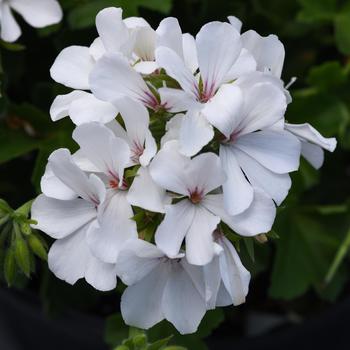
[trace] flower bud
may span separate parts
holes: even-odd
[[[16,261],[18,266],[27,277],[31,276],[30,275],[30,269],[31,265],[30,252],[27,243],[21,236],[17,236],[14,243],[15,255]]]
[[[4,273],[5,279],[9,287],[13,285],[16,275],[16,260],[14,251],[11,247],[7,252],[5,256],[4,265]]]
[[[47,252],[42,242],[39,238],[32,234],[27,238],[27,240],[29,245],[34,254],[36,255],[43,260],[47,261]]]

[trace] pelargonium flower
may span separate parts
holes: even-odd
[[[183,253],[170,258],[160,249],[153,244],[140,240],[128,241],[117,260],[118,274],[123,282],[128,286],[121,297],[121,310],[123,318],[127,324],[147,330],[165,318],[174,325],[181,334],[193,333],[197,330],[198,326],[206,311],[205,290],[203,275],[200,267],[196,267],[188,263]]]
[[[155,236],[155,243],[170,257],[176,256],[180,251],[182,242],[186,238],[186,252],[189,263],[197,265],[205,265],[213,259],[215,252],[215,247],[212,234],[221,220],[240,235],[251,236],[267,232],[271,229],[275,216],[275,207],[272,200],[267,197],[260,189],[255,189],[254,198],[249,207],[239,215],[231,216],[225,211],[222,193],[210,193],[225,184],[226,176],[221,166],[219,157],[213,153],[203,153],[191,159],[179,153],[176,140],[164,145],[152,162],[150,169],[150,174],[156,183],[167,190],[180,195],[181,200],[174,204],[166,206],[164,219],[157,229]]]
[[[28,24],[36,28],[41,28],[58,23],[61,21],[63,15],[62,10],[57,0],[0,0],[0,15],[1,35],[1,39],[8,42],[14,42],[21,36],[21,30],[12,12],[12,10],[21,15]]]
[[[108,8],[99,12],[96,18],[96,26],[99,36],[89,47],[77,46],[71,46],[64,49],[57,57],[50,71],[53,79],[57,82],[76,90],[68,94],[57,96],[52,105],[50,112],[53,121],[69,116],[76,125],[86,122],[95,121],[106,123],[114,119],[118,113],[116,107],[111,104],[118,95],[133,84],[132,76],[138,77],[138,72],[145,74],[151,74],[157,67],[154,58],[154,51],[157,45],[168,45],[173,48],[182,47],[182,42],[186,45],[188,36],[183,38],[177,20],[173,18],[167,18],[162,21],[155,32],[143,18],[133,17],[122,20],[122,8]],[[117,57],[117,64],[121,65],[118,79],[115,82],[113,76],[107,75],[116,85],[113,90],[123,86],[127,81],[122,80],[126,74],[130,74],[129,82],[121,91],[117,90],[112,99],[104,98],[97,93],[93,95],[85,90],[94,89],[94,79],[90,82],[90,74],[96,64],[104,55],[108,56]],[[153,106],[159,105],[151,91],[146,87],[147,95],[143,97]],[[103,66],[104,59],[97,67]]]
[[[59,278],[71,284],[84,277],[97,290],[110,290],[116,287],[116,279],[115,264],[107,264],[96,258],[89,249],[87,236],[96,223],[99,208],[103,205],[106,195],[105,185],[95,174],[88,176],[74,163],[68,149],[59,149],[51,154],[48,164],[48,171],[42,180],[42,194],[35,200],[32,206],[32,216],[39,223],[33,227],[41,230],[56,240],[48,253],[48,262],[50,270]]]
[[[271,231],[276,214],[276,207],[285,199],[291,186],[289,173],[298,170],[301,154],[317,169],[323,162],[323,149],[334,151],[336,140],[325,138],[308,124],[293,125],[285,121],[286,108],[292,99],[281,77],[285,54],[283,45],[276,36],[262,37],[253,30],[240,34],[242,23],[231,15],[228,22],[212,22],[203,26],[195,38],[183,33],[176,18],[165,18],[155,31],[143,18],[122,18],[122,9],[108,8],[97,14],[96,25],[99,36],[90,47],[73,46],[62,50],[50,72],[56,81],[74,89],[70,94],[57,96],[51,108],[51,119],[57,120],[69,115],[76,126],[73,138],[81,148],[71,156],[67,150],[58,150],[52,154],[41,183],[43,193],[33,204],[33,218],[39,221],[37,227],[57,239],[50,250],[49,266],[57,276],[71,283],[83,277],[97,289],[106,290],[115,287],[117,274],[128,287],[122,297],[121,308],[126,324],[147,329],[165,318],[182,333],[194,332],[207,309],[245,302],[251,276],[243,265],[232,242],[242,236],[251,237]],[[78,258],[81,249],[83,258]]]

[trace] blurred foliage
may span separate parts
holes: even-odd
[[[24,34],[17,44],[0,43],[1,64],[0,75],[1,86],[0,113],[0,196],[10,203],[0,202],[0,275],[8,284],[40,292],[46,311],[54,314],[67,307],[93,312],[103,317],[110,316],[107,320],[105,339],[110,346],[119,350],[136,349],[158,349],[149,345],[165,338],[170,342],[159,345],[168,350],[193,349],[206,349],[205,341],[211,333],[238,336],[243,333],[243,320],[251,311],[262,310],[270,312],[294,312],[305,316],[346,295],[350,290],[349,254],[350,238],[350,164],[349,160],[350,142],[350,0],[283,0],[260,0],[60,0],[65,12],[64,22],[38,31],[29,27],[19,18]],[[70,91],[49,79],[49,69],[60,50],[72,44],[89,45],[97,35],[94,25],[96,12],[107,6],[123,6],[125,16],[143,15],[155,28],[163,17],[170,15],[178,17],[184,31],[195,34],[204,23],[213,20],[226,20],[227,15],[235,15],[243,21],[243,31],[253,29],[263,35],[277,34],[286,46],[286,59],[283,77],[286,83],[294,76],[298,79],[290,88],[293,100],[288,109],[286,118],[293,123],[310,122],[325,136],[337,136],[338,148],[333,154],[326,154],[325,164],[319,172],[302,160],[299,173],[293,174],[293,187],[287,199],[279,210],[274,229],[265,237],[241,240],[237,237],[231,237],[248,269],[252,272],[253,278],[247,302],[243,307],[208,312],[197,334],[181,336],[165,321],[143,334],[129,334],[118,312],[120,294],[122,287],[118,287],[117,293],[98,294],[81,281],[74,288],[52,277],[45,266],[29,284],[26,279],[34,270],[34,254],[46,258],[46,245],[37,233],[28,231],[28,214],[10,209],[30,200],[40,191],[39,184],[49,154],[58,147],[66,147],[74,151],[77,147],[71,139],[72,123],[68,120],[51,123],[48,112],[51,103],[57,94]],[[149,234],[150,226],[144,229],[145,238]],[[145,218],[136,216],[139,226]]]

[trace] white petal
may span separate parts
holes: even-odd
[[[228,19],[231,25],[239,32],[241,32],[242,24],[241,19],[240,21],[237,17],[233,16],[228,16]]]
[[[186,111],[193,107],[198,105],[197,101],[193,99],[193,95],[190,94],[180,89],[168,88],[165,87],[158,90],[161,99],[161,103],[169,112],[176,113],[183,111]]]
[[[247,50],[243,48],[239,56],[227,74],[225,78],[225,81],[230,81],[234,80],[243,75],[256,70],[257,64],[252,54]]]
[[[179,252],[181,247],[182,242],[190,227],[194,218],[195,214],[195,207],[187,200],[183,200],[178,203],[173,205],[166,206],[165,211],[165,217],[161,224],[158,227],[155,236],[155,241],[158,247],[165,253],[170,257],[176,256]]]
[[[155,99],[143,79],[140,74],[138,74],[120,54],[114,53],[106,53],[96,64],[90,75],[90,81],[91,89],[95,96],[99,99],[113,103],[118,98],[125,95],[141,102],[146,105],[151,103],[150,98]]]
[[[142,74],[147,75],[151,74],[157,70],[159,68],[157,63],[153,61],[141,61],[137,63],[133,66],[134,70]]]
[[[167,74],[178,82],[185,92],[192,95],[194,99],[197,97],[198,89],[198,84],[195,78],[189,68],[185,66],[185,63],[177,53],[167,47],[160,47],[156,49],[156,61],[161,68],[165,69]]]
[[[188,111],[183,119],[180,131],[180,135],[179,140],[181,153],[187,156],[192,156],[199,152],[202,148],[210,142],[214,136],[214,131],[212,127],[208,122],[199,109],[193,109]]]
[[[161,147],[163,147],[165,143],[170,141],[177,140],[179,139],[179,135],[183,117],[184,117],[184,114],[177,114],[174,116],[167,122],[166,127],[166,132],[162,138],[161,141]]]
[[[144,151],[143,152],[139,159],[140,164],[144,167],[148,166],[151,160],[155,155],[157,152],[157,145],[155,140],[150,131],[148,130],[146,134]]]
[[[73,101],[70,106],[69,114],[73,122],[77,125],[97,121],[95,122],[107,123],[116,118],[118,114],[118,110],[114,106],[108,102],[106,102],[96,99],[93,95],[89,93],[85,93],[85,95],[80,98]]]
[[[183,47],[183,53],[185,65],[190,69],[192,73],[195,73],[199,66],[198,64],[197,49],[195,40],[193,36],[187,33],[186,33],[182,35]]]
[[[82,170],[85,172],[92,173],[100,173],[99,176],[101,176],[102,171],[93,164],[85,155],[80,148],[79,150],[75,152],[72,156],[72,159],[75,164]]]
[[[131,187],[129,188],[127,198],[130,204],[137,206],[150,211],[164,213],[165,211],[165,205],[170,204],[171,200],[170,196],[167,195],[165,190],[156,184],[153,180],[149,173],[148,169],[141,167],[138,172],[132,183]]]
[[[246,211],[241,214],[232,217],[231,224],[230,222],[226,222],[234,231],[241,235],[246,236],[252,236],[263,233],[266,233],[270,231],[274,222],[276,215],[276,208],[272,200],[267,197],[265,193],[255,188],[254,193],[254,197],[253,201],[251,205]]]
[[[40,184],[42,192],[47,196],[53,198],[63,200],[68,200],[76,198],[77,194],[73,190],[68,187],[61,181],[55,176],[49,164],[47,164],[44,175],[42,176]]]
[[[162,20],[159,25],[156,31],[157,35],[157,48],[162,46],[167,47],[171,49],[176,52],[179,57],[183,57],[182,32],[179,23],[177,19],[172,17],[169,17]]]
[[[58,95],[53,102],[50,109],[50,115],[52,120],[55,121],[59,120],[70,115],[69,114],[70,107],[73,101],[78,100],[82,97],[89,93],[82,91],[76,90],[64,95]]]
[[[127,288],[123,294],[121,300],[121,313],[126,324],[143,329],[148,329],[158,323],[164,318],[162,310],[162,300],[164,289],[168,279],[168,273],[169,273],[167,264],[161,263],[146,276],[135,284]]]
[[[308,123],[300,124],[293,124],[285,123],[285,128],[296,136],[303,141],[309,142],[314,144],[328,151],[332,152],[336,149],[337,142],[335,138],[326,138],[322,136],[319,132]]]
[[[90,46],[89,49],[90,54],[93,58],[96,61],[100,59],[106,52],[106,50],[102,41],[100,37],[97,37]]]
[[[56,59],[53,65],[50,70],[51,77],[57,82],[71,88],[76,89],[89,90],[89,75],[94,65],[94,61],[90,54],[88,47],[78,46],[71,46],[62,50]]]
[[[130,29],[136,29],[140,27],[150,27],[149,23],[143,18],[141,17],[128,17],[123,20],[126,26]]]
[[[240,214],[232,216],[227,214],[223,207],[222,202],[223,200],[222,195],[206,195],[203,205],[214,214],[221,217],[222,221],[226,223],[230,227],[237,233],[243,236],[252,236],[270,231],[274,221],[276,213],[276,208],[272,200],[266,196],[264,192],[258,189],[254,189],[254,198],[249,208]]]
[[[123,47],[129,39],[129,32],[127,28],[122,19],[122,9],[118,8],[110,7],[102,10],[97,14],[96,19],[96,27],[100,37],[106,50],[107,51],[116,52],[121,51]]]
[[[129,163],[130,155],[130,150],[128,144],[123,140],[116,137],[110,129],[103,125],[98,123],[88,123],[78,126],[73,133],[73,138],[79,145],[82,151],[96,166],[98,168],[107,175],[119,181],[121,181],[123,177],[125,167]]]
[[[243,92],[245,98],[243,112],[241,116],[241,122],[239,128],[240,134],[245,134],[269,127],[273,125],[284,117],[287,106],[286,98],[282,90],[274,85],[269,83],[259,83]]]
[[[176,141],[172,141],[165,144],[163,148],[158,153],[150,164],[150,174],[154,181],[163,188],[178,194],[188,195],[188,190],[187,177],[184,170],[190,165],[190,159],[179,153]]]
[[[126,241],[130,239],[136,239],[137,237],[136,222],[132,218],[134,214],[130,205],[126,199],[126,193],[122,192],[115,192],[104,204],[102,208],[100,208],[98,216],[98,221],[91,225],[87,234],[87,242],[93,255],[100,260],[107,263],[116,263],[118,255]]]
[[[187,273],[180,264],[173,265],[170,274],[169,279],[166,285],[162,301],[162,308],[164,313],[164,317],[174,325],[178,331],[182,334],[194,333],[197,329],[201,320],[206,312],[206,304]]]
[[[220,242],[224,249],[223,253],[219,256],[221,275],[225,286],[231,297],[233,305],[239,305],[245,302],[246,295],[247,297],[250,280],[250,275],[249,271],[245,269],[235,249],[231,243],[226,237],[222,237]]]
[[[219,307],[223,307],[227,306],[232,305],[232,300],[231,296],[227,290],[223,282],[221,282],[218,292],[216,302],[216,306]]]
[[[206,194],[216,189],[222,185],[226,181],[226,177],[222,168],[220,158],[215,154],[211,152],[206,152],[194,157],[184,169],[183,172],[187,179],[186,181],[187,187],[190,191],[196,188],[204,194]]]
[[[240,166],[244,172],[252,186],[256,187],[261,189],[276,202],[277,205],[280,205],[288,194],[288,192],[291,186],[291,180],[289,174],[277,174],[269,170],[252,158],[247,154],[243,152],[238,149],[234,149],[234,153],[237,159]]]
[[[118,275],[126,285],[132,285],[139,281],[149,274],[160,262],[160,258],[164,258],[164,253],[161,251],[154,245],[146,241],[139,239],[132,239],[126,242],[118,257],[117,262],[117,269]]]
[[[136,38],[135,45],[133,49],[135,54],[139,58],[143,61],[155,61],[156,36],[156,32],[150,27],[140,27],[135,31]]]
[[[7,2],[2,2],[0,5],[1,27],[1,39],[7,42],[13,42],[17,40],[20,36],[21,34],[21,30],[13,15],[9,6]]]
[[[302,155],[315,169],[319,169],[323,164],[324,160],[324,153],[323,149],[319,146],[311,143],[305,142],[301,142],[301,153]]]
[[[266,37],[261,36],[253,30],[250,30],[242,34],[242,39],[243,45],[249,52],[253,54],[258,64],[257,69],[261,71],[265,71],[267,69],[274,75],[280,78],[282,70],[284,61],[285,53],[284,47],[276,35],[270,35]]]
[[[217,22],[212,22],[203,26],[197,35],[196,38],[199,66],[205,92],[206,91],[215,91],[223,81],[241,52],[241,47],[240,36],[237,30],[231,25],[227,23]]]
[[[62,200],[47,197],[44,195],[39,195],[34,202],[32,206],[32,218],[39,223],[33,227],[41,230],[52,237],[57,239],[65,237],[79,229],[94,218],[97,215],[96,210],[93,204],[82,199]]]
[[[214,255],[214,250],[213,233],[220,221],[219,217],[214,215],[205,208],[200,206],[195,206],[195,213],[191,224],[186,235],[186,256],[189,263],[195,265],[206,265],[213,259]]]
[[[57,277],[73,285],[80,279],[84,277],[87,262],[91,254],[86,244],[85,239],[86,231],[89,225],[85,225],[84,227],[64,239],[57,240],[50,248],[48,256],[48,262],[49,268],[55,275]]]
[[[225,207],[229,214],[234,215],[238,214],[242,212],[248,208],[252,202],[253,198],[253,191],[252,187],[246,179],[239,165],[235,155],[231,147],[229,146],[220,146],[220,157],[223,168],[227,176],[227,181],[223,185],[223,192]]]
[[[58,149],[51,154],[49,158],[49,164],[55,176],[68,187],[85,200],[93,203],[96,205],[103,202],[105,197],[105,187],[102,181],[92,173],[89,177],[74,163],[68,149]]]
[[[301,147],[301,145],[298,139],[286,131],[282,131],[278,132],[270,130],[264,130],[249,134],[239,137],[235,144],[235,146],[256,160],[271,171],[280,174],[291,172],[297,170],[299,166],[299,162]]]
[[[63,15],[62,10],[57,0],[31,0],[30,2],[21,0],[11,0],[10,3],[12,8],[17,12],[33,27],[40,28],[55,24],[61,21]]]
[[[124,97],[116,100],[115,103],[118,107],[120,113],[124,121],[126,130],[130,139],[137,141],[143,144],[145,140],[145,136],[148,129],[149,123],[149,114],[145,106],[138,102],[128,97]]]
[[[98,262],[91,254],[86,242],[85,236],[88,225],[80,229],[70,236],[56,241],[52,246],[48,255],[48,262],[50,270],[59,278],[70,284],[75,284],[77,280],[85,277],[87,281],[97,289],[102,290],[110,290],[115,288],[116,284],[116,275],[114,265]]]
[[[215,308],[217,301],[217,297],[221,283],[221,277],[219,261],[219,257],[215,256],[211,262],[203,267],[204,274],[205,278],[206,293],[207,309],[211,310]]]
[[[88,260],[85,272],[85,280],[92,286],[96,289],[100,291],[108,291],[112,290],[116,287],[117,283],[116,267],[115,264],[104,263],[90,254],[89,260]]]
[[[202,111],[203,114],[211,124],[217,128],[222,133],[228,138],[230,138],[231,133],[235,130],[240,121],[240,114],[242,113],[243,101],[243,95],[241,89],[231,84],[222,85],[216,94],[205,106]]]

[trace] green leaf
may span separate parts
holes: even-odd
[[[350,12],[345,12],[337,15],[335,19],[335,41],[338,48],[340,52],[346,55],[350,54]]]
[[[331,262],[340,240],[341,226],[339,221],[335,234],[334,226],[329,217],[315,216],[289,212],[289,213],[284,212],[276,223],[275,228],[281,238],[275,242],[277,250],[272,273],[269,293],[273,298],[290,299],[296,298],[304,293],[312,286],[319,290],[322,287],[325,275]],[[339,220],[338,216],[334,216],[334,220]]]
[[[224,320],[224,314],[222,309],[218,308],[216,309],[207,311],[207,312],[204,317],[200,324],[200,325],[196,334],[201,338],[205,338],[209,336]]]
[[[307,78],[307,82],[312,85],[317,87],[322,90],[332,89],[341,85],[345,83],[347,79],[346,73],[345,71],[338,61],[332,61],[330,62],[326,62],[318,66],[313,67],[310,71]]]
[[[253,262],[255,261],[254,250],[254,239],[248,237],[244,237],[243,240],[246,248],[249,255],[249,256]]]
[[[331,21],[336,14],[337,8],[337,0],[298,0],[299,4],[300,4],[301,8],[300,12],[298,14],[297,19],[304,22],[310,23],[322,21]]]
[[[159,350],[165,347],[173,337],[172,335],[168,337],[157,341],[151,344],[147,347],[147,350]]]
[[[38,148],[40,144],[40,140],[34,138],[28,135],[21,130],[15,131],[9,129],[2,125],[0,125],[0,164],[26,154]]]
[[[73,29],[81,29],[93,26],[95,23],[95,19],[98,12],[105,8],[110,7],[119,7],[120,2],[116,0],[93,0],[83,4],[77,6],[69,13],[68,18],[68,22],[72,30]]]
[[[122,318],[121,314],[115,314],[107,318],[106,322],[104,335],[104,339],[107,344],[111,346],[116,346],[120,344],[121,344],[124,339],[128,338],[128,335],[129,331],[124,322]]]

